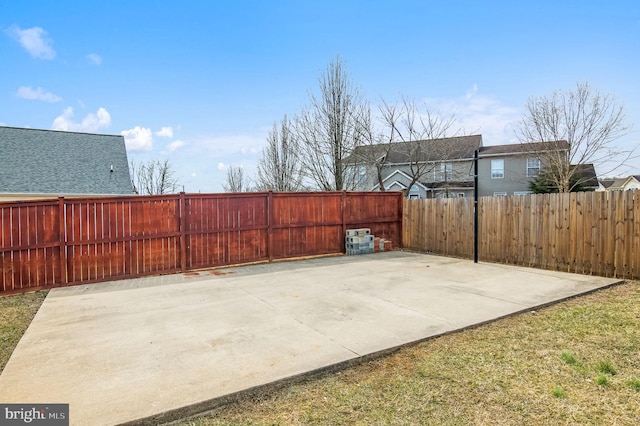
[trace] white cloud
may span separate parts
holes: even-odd
[[[123,130],[120,134],[124,137],[124,142],[126,146],[128,151],[150,151],[153,147],[153,137],[151,134],[151,129],[144,127],[137,126],[132,129],[127,130]]]
[[[165,127],[163,127],[158,131],[155,132],[156,135],[160,137],[164,137],[171,138],[173,137],[173,128],[169,126]]]
[[[29,87],[21,86],[18,90],[16,94],[19,98],[30,100],[37,100],[54,103],[62,100],[60,97],[39,87],[36,89]]]
[[[467,91],[465,95],[457,98],[431,98],[425,99],[425,105],[445,116],[455,114],[455,126],[456,130],[459,126],[463,132],[469,134],[482,134],[484,145],[496,145],[518,142],[513,131],[519,120],[521,115],[520,109],[506,105],[493,96],[480,93],[477,84]]]
[[[151,129],[138,126],[135,126],[134,128],[127,130],[121,132],[125,139],[125,143],[127,150],[134,151],[150,151],[153,146],[153,142]]]
[[[267,129],[261,136],[242,135],[218,136],[200,138],[194,140],[190,140],[190,146],[203,152],[207,152],[210,156],[226,156],[240,154],[250,156],[254,156],[262,152],[262,149],[266,143],[266,138],[268,131]]]
[[[180,140],[176,140],[176,141],[171,142],[167,147],[168,152],[173,152],[179,149],[185,145],[185,142]]]
[[[219,162],[217,166],[218,170],[222,171],[227,170],[227,168],[230,166],[221,162]]]
[[[99,66],[102,62],[102,57],[99,55],[94,53],[90,53],[92,54],[87,55],[87,59],[94,64]]]
[[[29,52],[32,56],[36,58],[49,60],[55,58],[56,53],[52,46],[52,41],[47,37],[47,32],[43,29],[39,27],[35,27],[26,29],[21,29],[18,25],[13,25],[5,31],[13,38],[19,42],[21,46]]]
[[[197,175],[196,171],[195,173],[194,171],[192,174],[191,172],[191,177],[196,177]]]
[[[80,123],[73,120],[74,114],[72,107],[67,107],[62,114],[54,119],[52,126],[52,130],[78,131],[81,132],[96,132],[101,129],[108,128],[111,122],[111,116],[105,108],[100,107],[95,114],[93,113],[88,114]]]
[[[249,147],[242,147],[239,151],[243,154],[257,154],[261,152],[262,150],[262,148],[256,146],[253,146]]]

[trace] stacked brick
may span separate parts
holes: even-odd
[[[382,239],[371,234],[369,228],[357,229],[347,230],[347,234],[345,238],[345,247],[347,255],[353,255],[368,254],[387,251],[392,251],[391,241]]]

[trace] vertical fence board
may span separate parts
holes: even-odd
[[[344,230],[348,227],[368,227],[375,234],[392,240],[397,247],[403,243],[402,233],[403,197],[401,192],[375,193],[340,193],[304,193],[198,194],[133,197],[108,197],[63,199],[0,203],[0,294],[9,294],[31,289],[92,282],[224,265],[290,257],[344,252]]]
[[[518,264],[540,268],[631,279],[640,279],[640,199],[633,191],[622,193],[589,192],[566,194],[547,194],[507,197],[482,197],[479,201],[479,260]],[[468,258],[473,258],[473,199],[452,200],[429,199],[425,200],[405,200],[404,205],[403,228],[403,244],[410,249]]]

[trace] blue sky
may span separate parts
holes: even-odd
[[[188,1],[64,1],[0,0],[0,121],[2,125],[126,135],[129,160],[170,159],[186,192],[219,192],[228,166],[243,166],[248,176],[253,174],[269,129],[286,114],[294,117],[308,102],[308,94],[316,90],[318,76],[337,54],[346,62],[350,75],[374,108],[383,99],[392,103],[405,96],[445,113],[455,112],[459,127],[482,134],[485,146],[514,142],[514,131],[528,97],[544,95],[556,89],[572,89],[577,82],[587,81],[602,92],[613,94],[626,108],[631,132],[617,143],[628,148],[640,144],[640,1],[406,1]],[[616,173],[640,173],[640,158]]]

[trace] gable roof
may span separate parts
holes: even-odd
[[[482,146],[482,135],[471,135],[469,136],[462,136],[410,142],[398,142],[392,143],[387,158],[387,163],[406,163],[410,161],[427,162],[435,162],[445,160],[453,160],[473,158],[475,150]],[[407,149],[407,144],[414,144],[411,148],[418,155],[413,159],[410,158],[411,155]]]
[[[578,176],[580,176],[580,181],[582,186],[590,188],[598,188],[599,184],[594,165],[592,164],[578,164],[570,166],[575,169]]]
[[[502,145],[484,146],[480,148],[479,155],[484,156],[503,154],[519,155],[523,154],[548,151],[568,150],[570,146],[567,141],[561,140],[562,141],[542,142],[536,142],[520,144],[510,144]]]
[[[608,189],[612,191],[616,191],[625,190],[628,184],[633,180],[640,183],[640,176],[632,175],[627,177],[607,178],[599,180],[599,183],[604,187],[602,188]]]
[[[383,179],[383,184],[390,180],[394,179],[392,183],[388,186],[390,187],[396,184],[402,187],[402,189],[406,189],[406,184],[400,181],[410,182],[412,180],[411,176],[401,170],[398,169]],[[423,184],[419,182],[415,182],[415,184],[421,186],[425,191],[429,189]],[[378,182],[373,188],[374,191],[381,186]],[[397,177],[401,177],[401,179],[399,180]]]
[[[473,158],[475,150],[482,146],[482,135],[469,135],[427,140],[422,140],[407,142],[395,142],[372,145],[365,145],[356,147],[350,156],[346,160],[346,162],[353,162],[376,159],[386,156],[386,164],[405,164],[410,161],[427,162],[438,162],[444,159],[449,160],[469,159]],[[417,158],[410,158],[415,152]]]
[[[123,136],[7,127],[0,127],[0,193],[47,194],[99,194],[103,195],[114,194],[129,195],[133,193],[129,173],[128,163]]]

